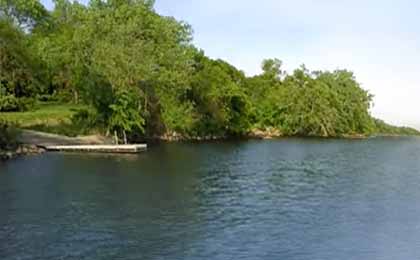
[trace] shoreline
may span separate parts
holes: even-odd
[[[241,140],[269,140],[295,138],[316,138],[325,139],[360,140],[365,140],[371,138],[375,138],[388,137],[392,138],[403,137],[410,137],[410,135],[384,134],[376,134],[368,136],[360,134],[336,136],[324,137],[326,136],[297,136],[283,135],[279,130],[275,129],[260,130],[256,129],[247,134],[240,136],[215,136],[211,135],[205,136],[186,136],[174,132],[165,134],[160,136],[154,136],[142,139],[145,141],[150,142],[166,142],[170,143],[183,142],[201,142],[218,141]],[[72,145],[89,144],[112,144],[112,140],[107,137],[99,135],[91,136],[85,136],[71,137],[41,132],[22,130],[20,138],[20,144],[16,149],[7,151],[0,151],[0,161],[7,161],[21,156],[38,155],[47,152],[44,148],[46,144],[53,142],[55,143]]]
[[[247,134],[239,136],[205,136],[201,137],[189,136],[184,136],[176,133],[168,134],[146,138],[143,140],[150,141],[175,142],[191,142],[233,140],[273,140],[280,139],[297,138],[318,139],[322,139],[329,140],[327,139],[350,140],[366,140],[372,138],[376,138],[387,137],[391,138],[406,137],[420,137],[420,135],[413,135],[391,134],[379,134],[379,133],[370,135],[360,134],[350,134],[334,136],[318,136],[286,135],[282,134],[277,130],[273,130],[265,131],[260,130],[256,131],[252,131]]]
[[[0,161],[5,161],[14,159],[18,157],[24,156],[37,155],[41,154],[45,152],[45,149],[42,148],[35,145],[21,144],[16,149],[9,151],[0,151]]]
[[[290,138],[311,138],[334,139],[338,139],[361,140],[371,138],[372,136],[365,135],[361,134],[356,134],[336,136],[307,136],[291,135],[287,135],[283,134],[280,130],[273,128],[269,128],[265,130],[257,129],[252,130],[248,133],[243,135],[233,136],[211,136],[213,135],[205,136],[193,136],[183,135],[175,132],[167,133],[163,135],[159,136],[153,136],[145,140],[160,141],[169,142],[192,141],[209,141],[224,140],[243,139],[268,140]]]

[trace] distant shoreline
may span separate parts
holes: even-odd
[[[277,140],[293,138],[315,138],[328,140],[329,139],[358,140],[365,140],[371,138],[379,138],[383,137],[387,138],[410,137],[416,137],[416,135],[381,134],[367,135],[358,134],[326,137],[320,136],[289,136],[280,134],[278,130],[271,129],[267,131],[253,131],[246,135],[236,137],[228,136],[206,136],[200,137],[182,136],[175,133],[162,135],[143,139],[149,142],[166,142],[170,143],[183,142],[199,142],[218,141],[241,140]],[[113,139],[103,136],[81,136],[72,138],[67,136],[34,131],[22,130],[22,134],[19,138],[20,145],[16,149],[9,151],[0,151],[0,161],[4,161],[16,158],[17,157],[31,155],[36,155],[44,153],[45,151],[42,147],[48,144],[54,143],[65,144],[111,144]]]

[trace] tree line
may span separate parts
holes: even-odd
[[[311,136],[334,137],[350,135],[369,135],[377,133],[408,134],[418,134],[414,129],[393,127],[370,116],[373,96],[361,87],[352,72],[346,70],[326,71],[311,71],[302,66],[289,74],[282,70],[282,62],[277,59],[268,59],[262,62],[262,74],[248,78],[244,73],[225,61],[211,59],[192,44],[192,28],[186,23],[156,13],[153,0],[91,0],[87,6],[68,0],[54,0],[55,8],[49,12],[38,0],[0,0],[0,111],[21,111],[30,109],[35,102],[52,100],[88,104],[92,109],[80,111],[75,118],[91,127],[98,127],[108,134],[115,133],[122,139],[133,138],[141,136],[155,137],[167,134],[176,134],[188,138],[208,136],[219,137],[244,136],[255,130],[276,129],[280,134],[288,136]]]

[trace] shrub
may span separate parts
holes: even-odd
[[[0,120],[0,150],[8,150],[16,148],[18,144],[17,139],[17,130],[13,127],[8,124],[7,123]]]
[[[43,94],[42,95],[38,95],[37,97],[38,101],[45,102],[57,102],[58,100],[58,99],[55,95]]]
[[[3,112],[7,112],[18,111],[18,107],[19,107],[17,98],[15,96],[11,95],[3,95],[1,96],[0,97],[0,111]]]
[[[23,97],[18,99],[18,111],[21,112],[30,110],[34,108],[36,103],[36,101],[34,98],[24,97]]]
[[[3,95],[1,96],[0,97],[0,112],[18,112],[27,111],[34,107],[35,103],[35,99],[31,98],[24,97],[22,98],[17,98],[13,95]]]
[[[88,133],[99,124],[97,114],[93,111],[86,109],[80,109],[76,114],[72,116],[71,120],[73,127],[78,129],[79,134],[86,134]]]

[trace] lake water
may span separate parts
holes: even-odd
[[[151,147],[148,152],[133,156],[116,156],[54,153],[23,158],[0,164],[0,259],[43,259],[187,259],[242,259],[341,260],[345,259],[372,260],[420,259],[420,138],[379,138],[358,141],[342,140],[293,139],[271,141],[220,142],[200,144],[167,144]]]

